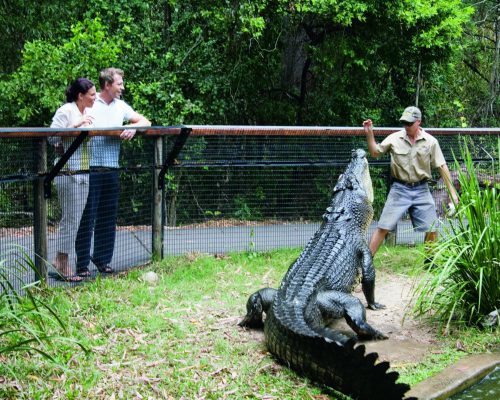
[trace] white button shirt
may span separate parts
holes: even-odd
[[[97,128],[118,128],[123,126],[124,122],[129,121],[132,116],[135,112],[127,103],[119,99],[115,99],[109,104],[100,98],[100,94],[97,94],[96,100],[89,113],[93,118],[93,126]],[[119,159],[121,139],[113,136],[94,136],[91,141],[91,152],[90,167],[100,167],[119,168]]]

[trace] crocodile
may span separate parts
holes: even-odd
[[[358,149],[352,151],[351,161],[335,185],[332,199],[323,216],[323,222],[299,256],[290,266],[278,289],[266,287],[250,295],[246,305],[247,313],[239,325],[248,328],[264,328],[266,346],[272,355],[289,367],[313,380],[357,399],[383,400],[402,399],[409,386],[398,382],[399,373],[389,371],[389,362],[377,362],[378,353],[365,354],[365,347],[357,341],[371,339],[378,340],[387,339],[387,336],[367,323],[364,304],[352,292],[361,279],[362,289],[369,309],[377,310],[385,307],[375,301],[375,272],[371,254],[366,241],[367,232],[373,216],[373,191],[365,150]],[[356,334],[351,336],[332,329],[330,325],[335,320],[343,317]]]

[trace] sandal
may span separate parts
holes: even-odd
[[[93,258],[91,258],[92,263],[94,264],[99,272],[99,273],[104,274],[111,274],[115,273],[115,270],[108,264],[99,264],[95,262]]]
[[[76,282],[82,282],[83,280],[81,276],[77,275],[64,275],[58,272],[49,272],[49,276],[58,281],[65,282],[75,283]]]
[[[104,265],[98,266],[96,264],[97,270],[98,268],[99,273],[106,274],[112,274],[116,271],[113,268],[108,265]]]
[[[82,270],[78,272],[77,273],[78,276],[83,278],[87,278],[91,277],[91,272],[87,269],[83,269],[85,270]]]
[[[104,274],[112,274],[116,271],[111,267],[108,265],[110,264],[98,264],[94,263],[99,273]]]

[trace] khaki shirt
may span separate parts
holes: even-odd
[[[420,128],[415,144],[412,145],[404,129],[386,137],[381,143],[377,144],[377,150],[381,155],[390,151],[391,159],[391,175],[395,178],[402,181],[411,183],[432,179],[431,168],[436,168],[440,167],[446,163],[437,139]]]

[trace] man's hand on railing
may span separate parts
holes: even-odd
[[[135,129],[126,129],[128,130],[124,130],[120,135],[120,138],[124,140],[128,140],[132,139],[135,135],[136,131]]]

